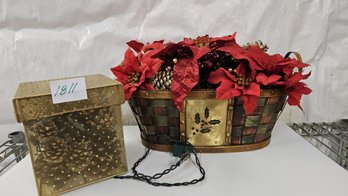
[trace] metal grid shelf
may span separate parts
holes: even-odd
[[[290,124],[289,126],[313,145],[318,148],[318,149],[340,165],[348,171],[348,119],[343,119],[345,120],[340,120],[335,122],[329,123],[312,123]]]
[[[24,133],[20,131],[16,131],[18,132],[13,132],[8,135],[8,140],[1,144],[0,145],[0,175],[3,174],[3,173],[17,162],[21,161],[28,153],[28,151]]]

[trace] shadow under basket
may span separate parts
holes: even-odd
[[[143,145],[154,150],[165,151],[170,151],[174,141],[188,141],[200,152],[237,152],[254,150],[262,148],[266,146],[270,143],[271,133],[275,123],[284,107],[286,100],[286,95],[282,90],[276,89],[261,90],[261,94],[257,103],[257,107],[252,114],[246,115],[243,106],[243,100],[239,97],[227,100],[219,100],[215,99],[215,91],[211,90],[204,90],[192,91],[189,96],[185,99],[182,111],[179,111],[174,104],[170,91],[166,90],[145,91],[141,90],[135,92],[129,101],[132,111],[135,116],[141,132],[141,137]]]

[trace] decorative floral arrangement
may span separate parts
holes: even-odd
[[[270,55],[267,52],[268,47],[260,41],[255,42],[244,46],[237,44],[235,39],[236,33],[231,35],[220,37],[216,37],[202,36],[195,39],[185,38],[181,41],[177,43],[170,42],[166,43],[162,40],[151,43],[144,44],[134,40],[127,43],[129,47],[125,53],[123,62],[118,66],[112,68],[111,70],[118,80],[124,85],[125,97],[128,100],[137,89],[148,90],[171,90],[173,100],[178,109],[181,109],[184,100],[193,89],[216,89],[216,99],[229,99],[235,97],[242,97],[244,109],[247,114],[252,113],[257,106],[257,101],[260,95],[261,89],[267,89],[274,88],[283,89],[288,96],[288,104],[295,105],[302,109],[300,103],[303,94],[308,94],[312,92],[302,80],[306,79],[310,76],[310,72],[307,74],[302,73],[302,69],[309,66],[309,65],[292,58],[278,54]]]

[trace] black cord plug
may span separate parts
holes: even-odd
[[[172,150],[173,157],[174,156],[176,157],[189,156],[190,152],[191,154],[193,150],[193,146],[188,142],[174,142]]]

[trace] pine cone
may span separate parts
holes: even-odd
[[[28,127],[31,127],[31,131],[29,132],[29,136],[32,138],[39,138],[40,141],[44,141],[48,140],[51,136],[57,136],[63,132],[64,130],[57,127],[57,125],[55,119],[51,117],[47,117],[49,118],[44,118],[40,120],[36,121],[33,121],[33,124],[30,126]]]
[[[40,145],[40,151],[41,151],[43,155],[43,159],[49,163],[61,163],[64,159],[66,155],[67,146],[67,142],[63,139],[58,137],[52,136],[46,141],[44,142]]]
[[[166,69],[162,71],[158,71],[155,75],[153,79],[152,83],[156,90],[157,89],[162,90],[167,89],[171,89],[171,85],[172,75],[173,74],[172,69],[171,67],[167,67]]]
[[[71,171],[76,172],[80,172],[84,170],[89,164],[93,156],[92,145],[91,141],[85,139],[81,139],[83,140],[73,142],[69,145],[69,149],[66,160],[66,165]]]
[[[258,40],[252,43],[248,43],[244,46],[242,47],[247,48],[249,46],[251,46],[256,45],[260,47],[260,49],[261,49],[266,52],[268,52],[266,51],[270,48],[267,46],[268,45],[264,43],[260,40]]]

